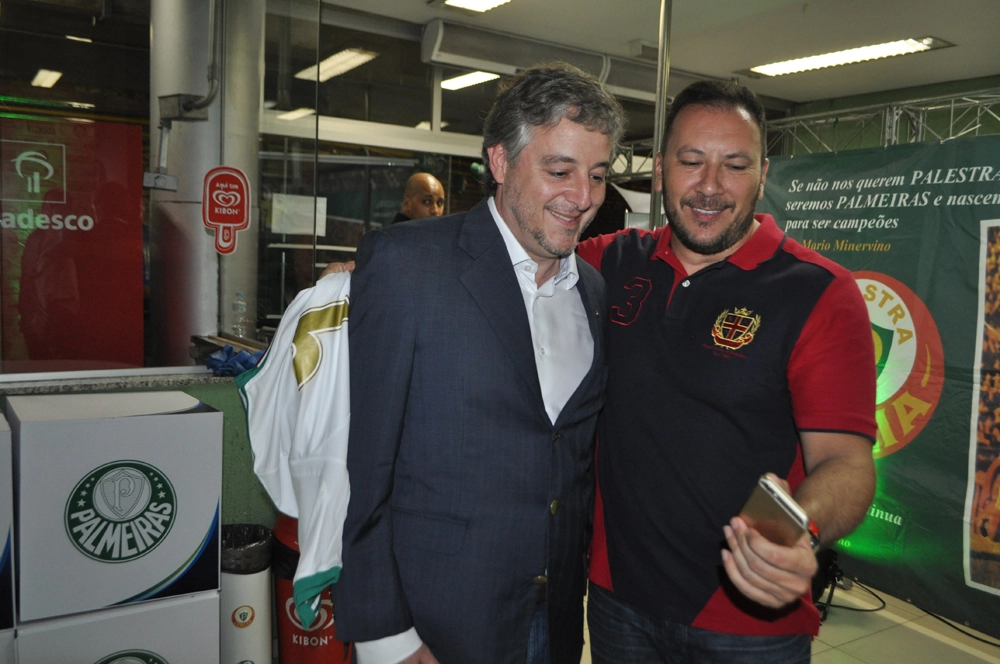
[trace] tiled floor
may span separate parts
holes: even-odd
[[[872,613],[865,613],[838,608],[838,604],[860,608],[874,608],[879,605],[871,595],[856,587],[849,591],[836,589],[833,606],[813,643],[813,664],[1000,664],[1000,648],[978,642],[945,625],[918,608],[904,601],[876,591],[887,603],[886,609]],[[585,646],[581,664],[591,664],[589,649]],[[962,627],[978,636],[1000,643],[1000,639],[994,639]],[[589,633],[585,626],[585,637],[589,642]]]

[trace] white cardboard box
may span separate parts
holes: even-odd
[[[16,641],[18,664],[109,664],[117,662],[151,664],[216,664],[219,660],[219,597],[216,591],[191,596],[154,601],[39,622],[18,628]]]
[[[93,610],[115,605],[217,589],[219,580],[222,414],[181,392],[27,396],[7,397],[7,416],[13,432],[18,613],[18,623]]]
[[[11,630],[10,635],[13,640],[14,618],[14,480],[11,468],[13,461],[11,457],[10,427],[4,417],[0,414],[0,664],[6,661],[3,657],[5,650],[2,644],[5,642],[2,636],[7,630]]]
[[[0,557],[0,664],[14,664],[14,630],[13,541],[13,497],[11,435],[10,428],[5,418],[0,414],[0,546],[2,550]]]

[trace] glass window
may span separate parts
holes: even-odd
[[[420,42],[327,24],[319,26],[319,68],[316,61],[317,39],[315,25],[306,20],[268,14],[266,26],[266,48],[265,103],[267,107],[282,110],[316,108],[319,115],[413,127],[430,120],[432,99],[432,68],[420,61]]]
[[[0,14],[0,206],[0,356],[3,372],[125,368],[144,366],[144,300],[148,284],[144,250],[146,196],[142,187],[144,157],[148,149],[149,81],[149,1],[116,3],[112,12],[15,0],[4,0]]]
[[[400,209],[407,179],[416,172],[429,172],[442,182],[446,195],[445,214],[470,209],[482,198],[482,189],[473,170],[474,158],[341,144],[322,141],[315,142],[268,135],[261,138],[261,226],[258,294],[261,329],[265,336],[272,333],[286,306],[299,290],[311,286],[328,263],[352,260],[363,232],[389,225]],[[303,212],[292,214],[293,207]]]
[[[242,51],[232,34],[218,43],[227,53],[220,94],[209,106],[207,121],[172,120],[167,173],[157,173],[161,131],[156,94],[205,94],[209,2],[171,14],[169,0],[1,0],[0,15],[0,373],[12,373],[189,365],[190,336],[229,332],[235,291],[243,290],[261,338],[265,339],[296,292],[311,285],[329,262],[351,260],[364,232],[390,224],[400,209],[406,181],[415,172],[430,172],[442,182],[446,193],[445,213],[468,210],[482,198],[478,138],[501,79],[454,91],[440,90],[442,137],[429,133],[436,73],[446,80],[468,70],[424,64],[420,51],[421,26],[308,0],[269,0],[257,34]],[[211,167],[247,164],[255,227],[241,233],[234,254],[216,253],[214,232],[202,223],[202,184]],[[243,97],[258,37],[264,42],[263,78],[260,84],[264,131],[252,124],[233,131],[258,92]],[[652,104],[623,102],[631,120],[628,139],[652,135]],[[181,36],[198,34],[185,58],[150,37],[163,20]],[[219,3],[238,22],[216,17],[221,33],[245,24],[247,3]],[[176,177],[178,190],[144,188],[144,172],[160,183]],[[278,122],[277,115],[301,109],[301,121]],[[353,59],[354,66],[336,67],[336,58]]]

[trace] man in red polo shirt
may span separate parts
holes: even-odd
[[[726,82],[698,82],[677,96],[667,119],[663,150],[656,160],[657,187],[662,187],[669,226],[652,232],[632,230],[580,243],[578,255],[600,269],[608,284],[609,320],[607,338],[609,377],[605,409],[599,427],[598,475],[599,495],[592,548],[588,617],[594,664],[653,662],[809,662],[811,637],[819,631],[819,616],[808,595],[817,565],[813,547],[842,538],[861,521],[874,494],[875,475],[870,446],[876,434],[874,351],[866,308],[851,273],[784,235],[770,216],[753,214],[766,179],[764,110],[751,91]],[[814,531],[789,548],[771,543],[736,515],[762,473],[774,473],[813,519]]]

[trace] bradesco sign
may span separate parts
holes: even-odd
[[[215,247],[220,254],[230,254],[236,250],[238,231],[246,229],[250,222],[250,186],[246,175],[239,169],[222,166],[210,170],[205,177],[203,193],[203,222],[205,226],[215,231]]]
[[[6,203],[0,215],[0,227],[30,231],[35,229],[52,230],[88,231],[94,228],[94,217],[86,211],[54,211],[53,206],[66,204],[66,146],[60,143],[12,140],[3,140],[0,146],[0,199]],[[38,211],[35,206],[44,204],[50,208],[46,211]],[[15,155],[8,159],[6,155]]]

